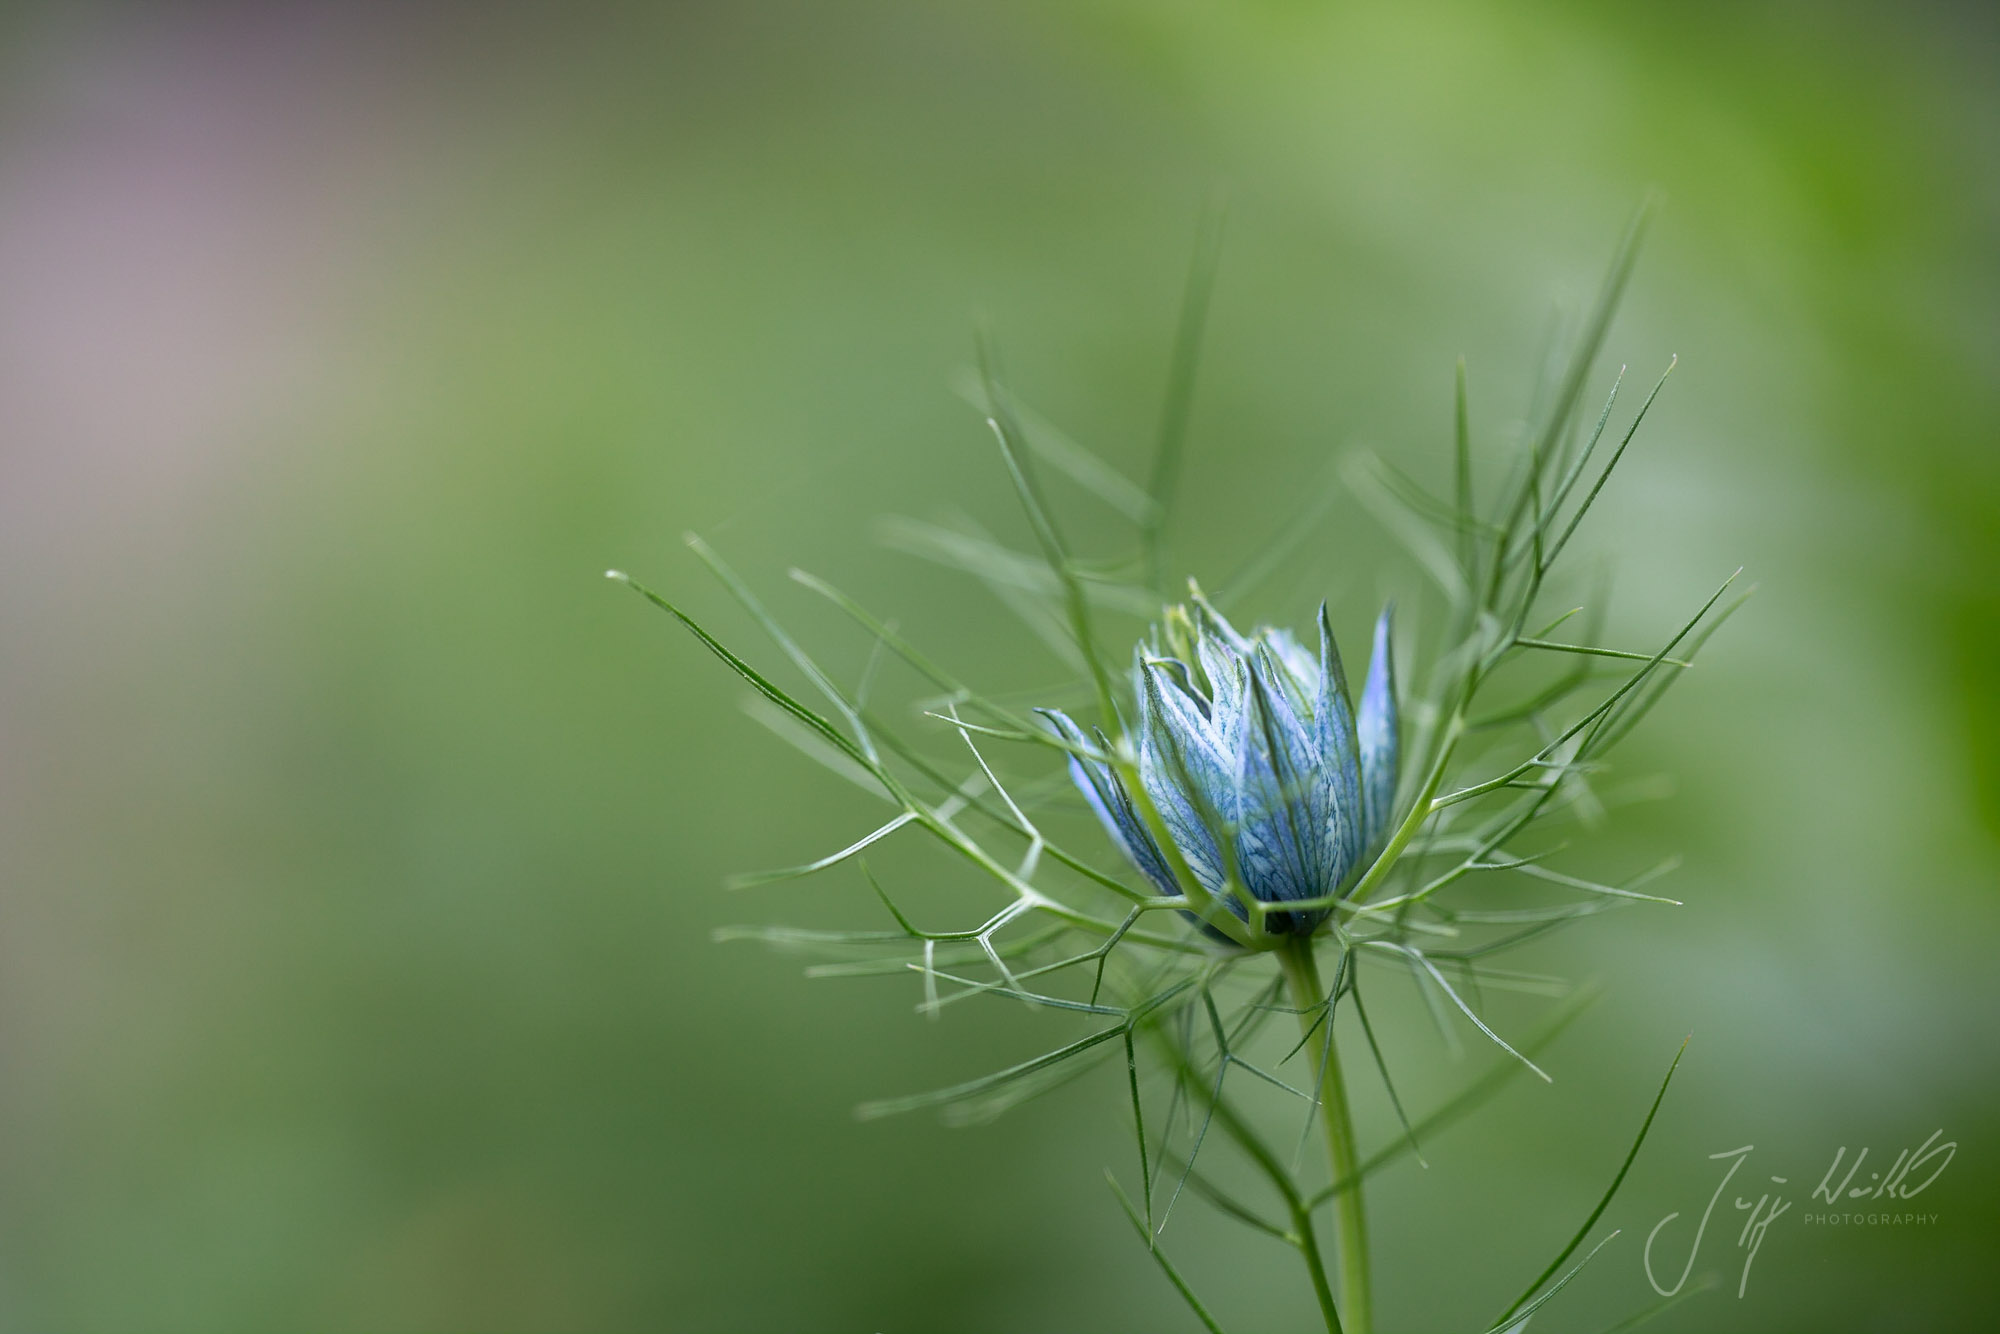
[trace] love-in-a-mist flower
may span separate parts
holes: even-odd
[[[1387,833],[1397,782],[1398,742],[1389,609],[1378,618],[1370,667],[1357,715],[1324,606],[1319,610],[1317,655],[1282,628],[1261,627],[1243,636],[1196,593],[1191,607],[1173,606],[1136,654],[1131,678],[1137,705],[1136,768],[1143,795],[1192,879],[1240,919],[1251,921],[1242,893],[1263,904],[1326,900],[1343,891]],[[1183,889],[1143,807],[1113,763],[1072,752],[1069,768],[1078,787],[1125,856],[1165,895],[1180,896]],[[1262,931],[1271,938],[1311,933],[1329,914],[1324,902],[1318,908],[1266,911]],[[1091,737],[1060,710],[1041,711],[1070,745],[1110,758],[1114,744],[1099,730]]]

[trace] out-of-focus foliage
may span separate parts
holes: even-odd
[[[1225,573],[1267,537],[1269,502],[1363,445],[1438,486],[1450,439],[1453,359],[1467,356],[1473,437],[1493,451],[1524,415],[1552,310],[1585,301],[1623,218],[1648,184],[1666,200],[1606,354],[1639,370],[1683,361],[1579,544],[1618,552],[1610,642],[1651,641],[1740,562],[1763,590],[1620,753],[1620,778],[1685,780],[1596,839],[1608,877],[1684,856],[1662,888],[1687,906],[1620,915],[1548,944],[1529,966],[1606,982],[1605,999],[1535,1058],[1548,1069],[1387,1174],[1372,1201],[1383,1326],[1473,1326],[1571,1234],[1620,1158],[1675,1046],[1696,1035],[1609,1224],[1626,1229],[1537,1325],[1595,1329],[1652,1299],[1638,1256],[1655,1221],[1706,1204],[1719,1151],[1758,1146],[1739,1183],[1785,1175],[1798,1203],[1769,1230],[1740,1300],[1739,1210],[1720,1204],[1694,1271],[1720,1280],[1657,1328],[1982,1328],[1991,1308],[1995,838],[2000,838],[1995,357],[2000,357],[2000,118],[1994,21],[1977,8],[1173,5],[1069,4],[12,11],[0,53],[0,402],[0,1127],[0,1323],[22,1327],[1132,1328],[1185,1322],[1098,1179],[1128,1149],[1109,1073],[978,1129],[850,1119],[853,1104],[972,1075],[1046,1046],[1011,1009],[919,1020],[915,978],[833,985],[709,933],[744,919],[851,925],[873,902],[857,875],[729,893],[725,876],[835,848],[873,806],[756,729],[712,661],[597,577],[613,564],[668,582],[737,639],[746,628],[677,541],[699,528],[766,590],[799,563],[859,591],[991,689],[1032,693],[1068,673],[990,600],[876,542],[883,514],[950,519],[1026,543],[988,435],[953,391],[983,313],[1040,410],[1136,476],[1154,436],[1180,284],[1202,200],[1220,182],[1233,202],[1188,442],[1183,560]],[[1417,580],[1361,506],[1341,499],[1247,617],[1291,622],[1323,596],[1346,636]],[[1920,1201],[1936,1225],[1835,1229],[1802,1221],[1836,1147],[1892,1158],[1940,1127],[1963,1151]],[[1190,1210],[1174,1253],[1216,1301],[1266,1328],[1309,1322],[1281,1253]],[[1382,1034],[1407,1101],[1427,1108],[1482,1067],[1441,1048],[1414,995],[1383,992]],[[975,892],[947,860],[914,848],[883,859],[935,917]],[[800,590],[782,608],[803,636],[865,653],[837,613]],[[1489,1010],[1525,1032],[1543,1003],[1492,994]],[[1393,1111],[1363,1091],[1364,1141],[1395,1134]]]

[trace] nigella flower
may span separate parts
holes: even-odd
[[[1357,718],[1324,606],[1320,607],[1317,656],[1286,630],[1264,627],[1242,636],[1196,592],[1192,609],[1174,606],[1135,657],[1137,773],[1145,795],[1192,877],[1240,919],[1249,920],[1237,888],[1267,905],[1326,898],[1342,891],[1386,835],[1395,797],[1398,752],[1389,609],[1376,622],[1373,655]],[[1167,896],[1182,894],[1171,864],[1117,767],[1072,753],[1071,775],[1110,835],[1136,867]],[[1267,911],[1263,927],[1269,935],[1310,934],[1328,914],[1321,908]],[[1065,741],[1110,755],[1113,747],[1100,730],[1091,742],[1077,724],[1057,710],[1042,711]]]

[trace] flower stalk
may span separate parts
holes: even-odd
[[[1306,1043],[1318,1049],[1316,1076],[1317,1101],[1332,1184],[1353,1183],[1335,1195],[1334,1243],[1340,1286],[1341,1329],[1347,1334],[1371,1334],[1372,1309],[1365,1209],[1357,1149],[1332,1024],[1333,1000],[1323,991],[1311,938],[1298,938],[1277,952]],[[1327,1026],[1326,1034],[1313,1041],[1322,1013]]]

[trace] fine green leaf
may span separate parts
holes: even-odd
[[[1536,1277],[1494,1324],[1496,1329],[1506,1326],[1510,1318],[1523,1310],[1533,1295],[1579,1247],[1611,1203],[1634,1162],[1648,1134],[1676,1070],[1691,1037],[1684,1040],[1672,1061],[1631,1148],[1600,1200],[1574,1236],[1543,1272]]]
[[[1566,1273],[1546,1292],[1525,1307],[1516,1315],[1512,1313],[1488,1329],[1484,1334],[1520,1334],[1531,1316],[1569,1284],[1602,1249],[1621,1233],[1615,1230],[1596,1245],[1576,1266]]]
[[[626,585],[655,605],[670,613],[704,645],[764,697],[821,736],[837,749],[872,772],[878,772],[878,766],[830,722],[775,685],[731,651],[682,610],[664,597],[621,571],[607,571],[607,577]]]
[[[1223,1334],[1221,1328],[1166,1255],[1147,1223],[1140,1215],[1114,1176],[1107,1169],[1106,1180],[1124,1212],[1147,1246],[1149,1253],[1202,1324],[1212,1334]]]

